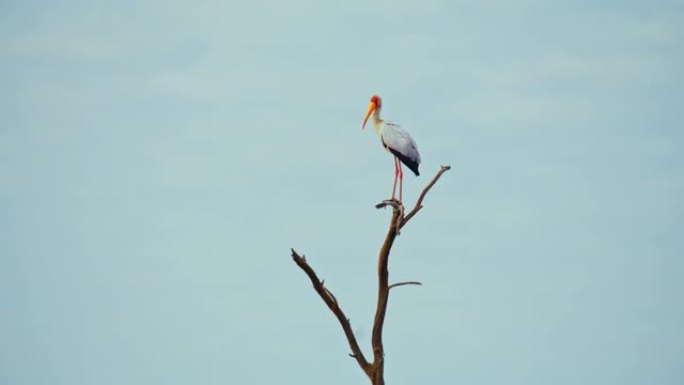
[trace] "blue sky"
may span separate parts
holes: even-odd
[[[371,130],[359,129],[370,95],[383,95],[383,116],[406,127],[417,140],[423,160],[421,178],[405,177],[405,200],[411,202],[442,163],[454,166],[429,195],[424,211],[404,230],[393,251],[390,270],[392,280],[421,280],[425,286],[401,288],[392,294],[386,327],[387,382],[394,385],[424,383],[505,384],[679,384],[684,381],[684,240],[684,1],[368,1],[324,2],[302,1],[0,2],[0,328],[0,382],[4,384],[219,384],[234,383],[363,384],[367,381],[352,359],[339,326],[288,256],[290,246],[305,254],[342,304],[368,353],[375,287],[373,269],[390,214],[372,207],[390,194],[393,165]]]

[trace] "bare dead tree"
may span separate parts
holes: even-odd
[[[415,281],[400,282],[389,284],[388,262],[391,249],[395,239],[399,235],[401,230],[422,208],[422,203],[427,193],[434,185],[444,172],[450,169],[450,166],[443,166],[421,193],[414,207],[408,214],[404,216],[404,206],[396,200],[386,200],[375,206],[377,208],[391,206],[393,210],[388,232],[379,254],[378,267],[378,295],[375,315],[373,325],[371,340],[373,355],[373,361],[369,362],[361,350],[354,334],[349,320],[341,308],[335,296],[324,285],[324,281],[320,280],[314,270],[307,262],[304,256],[291,249],[293,260],[307,275],[311,281],[314,289],[323,300],[338,320],[344,332],[352,352],[350,356],[355,359],[360,367],[368,377],[373,385],[384,385],[384,349],[382,336],[390,289],[405,285],[418,285],[422,283]]]

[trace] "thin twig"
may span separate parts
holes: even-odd
[[[338,305],[337,299],[336,298],[330,290],[324,287],[325,293],[329,296],[330,296],[332,300],[335,304],[336,305]]]
[[[417,281],[405,281],[407,282],[402,282],[391,284],[388,288],[390,289],[401,286],[408,285],[422,285],[422,283]]]
[[[304,257],[299,255],[294,249],[291,249],[293,260],[307,275],[310,279],[315,290],[334,314],[341,325],[353,354],[352,355],[356,360],[359,365],[366,374],[370,376],[370,365],[363,354],[359,346],[350,324],[349,320],[339,306],[337,301],[330,291],[322,285],[322,283],[318,278],[314,270],[309,266]]]
[[[410,219],[423,207],[422,204],[423,200],[428,192],[441,176],[446,171],[450,170],[451,166],[447,165],[442,165],[440,170],[422,192],[414,207],[404,218],[399,228],[403,228]]]

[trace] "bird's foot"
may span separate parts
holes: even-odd
[[[383,208],[388,206],[392,206],[394,208],[401,211],[403,215],[403,204],[401,201],[394,198],[389,198],[391,199],[384,200],[376,205],[375,207],[379,209],[379,208]]]
[[[378,203],[375,207],[379,209],[384,208],[388,206],[391,206],[396,209],[403,207],[400,201],[397,200],[392,198],[392,199],[383,200],[382,202]]]

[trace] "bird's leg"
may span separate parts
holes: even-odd
[[[399,202],[403,202],[403,172],[402,167],[400,163],[398,163],[399,175],[399,191],[400,189],[399,196]]]
[[[395,171],[393,188],[390,200],[395,200],[395,195],[397,182],[399,171],[398,159],[395,157],[394,156],[395,167]]]

